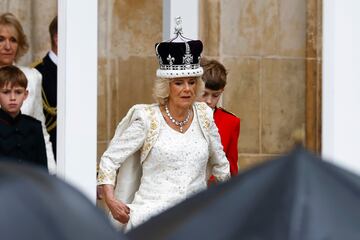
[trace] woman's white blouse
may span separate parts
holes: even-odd
[[[51,174],[56,174],[56,166],[49,135],[46,129],[45,122],[45,117],[43,112],[42,95],[41,97],[42,85],[42,75],[34,68],[25,67],[21,66],[18,66],[23,72],[27,78],[28,82],[28,96],[24,102],[21,108],[22,113],[33,117],[42,122],[43,132],[46,147],[46,151],[48,164],[48,169]]]

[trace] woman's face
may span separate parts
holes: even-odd
[[[195,100],[196,94],[196,88],[197,82],[196,78],[192,77],[186,77],[182,78],[176,78],[170,81],[169,96],[169,104],[173,104],[179,107],[184,108],[188,108],[192,105]]]
[[[6,25],[0,25],[0,66],[9,65],[13,64],[14,63],[18,48],[18,36],[17,32],[14,27]]]

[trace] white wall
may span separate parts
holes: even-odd
[[[191,39],[198,39],[199,33],[199,0],[163,0],[163,40],[167,40],[174,37],[175,17],[182,16],[183,35]]]
[[[323,1],[323,108],[322,139],[322,153],[324,157],[348,169],[360,174],[360,78],[360,4],[360,0],[350,0],[330,1]]]
[[[96,176],[97,132],[97,25],[97,15],[98,11],[97,6],[97,0],[59,0],[58,5],[59,16],[58,17],[59,28],[58,101],[58,121],[57,132],[58,136],[57,157],[58,169],[57,174],[62,178],[79,189],[84,193],[94,202],[96,198]]]

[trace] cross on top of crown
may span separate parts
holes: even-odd
[[[175,31],[174,33],[178,35],[181,34],[183,34],[182,27],[182,18],[179,16],[175,18],[175,25],[176,23],[175,27]]]

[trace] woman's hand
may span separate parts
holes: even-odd
[[[130,215],[129,217],[130,211],[130,209],[123,203],[122,202],[115,199],[111,199],[113,200],[106,201],[108,207],[111,213],[114,218],[115,219],[124,224],[125,224],[129,221]]]
[[[104,184],[106,185],[101,185],[102,191],[104,199],[113,217],[113,218],[122,223],[125,224],[129,221],[130,215],[129,217],[130,211],[130,210],[128,206],[127,206],[122,202],[114,198],[114,190],[112,185]]]

